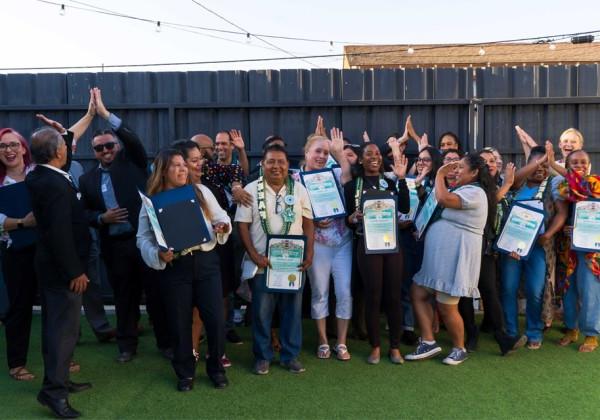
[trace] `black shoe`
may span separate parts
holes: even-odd
[[[220,389],[222,389],[228,386],[229,382],[227,378],[224,373],[218,373],[214,374],[209,376],[209,377],[212,382],[213,383],[215,388]]]
[[[476,351],[478,347],[479,332],[478,329],[474,329],[476,330],[469,334],[467,341],[465,344],[466,351],[470,353]]]
[[[415,346],[418,342],[418,338],[414,332],[415,331],[409,330],[404,330],[404,331],[401,337],[401,342],[407,345],[411,346]]]
[[[504,357],[514,352],[525,345],[527,342],[527,336],[524,335],[520,337],[513,337],[505,334],[503,335],[497,335],[496,339],[500,347],[501,352]]]
[[[68,381],[67,384],[68,392],[71,393],[76,393],[84,391],[89,389],[93,387],[91,383],[78,383],[70,381]]]
[[[117,362],[121,363],[125,363],[129,362],[133,359],[136,354],[136,352],[132,352],[124,351],[123,353],[122,351],[116,359]]]
[[[104,332],[99,332],[95,333],[95,334],[97,338],[100,343],[105,343],[110,341],[116,338],[116,329],[111,329],[111,330]]]
[[[51,398],[40,392],[37,396],[38,401],[41,405],[46,406],[51,410],[56,417],[61,418],[77,418],[81,416],[81,413],[71,407],[67,399],[55,399]]]
[[[243,344],[243,341],[234,329],[230,329],[226,334],[226,339],[231,343],[237,345]]]
[[[174,358],[174,350],[171,348],[166,348],[162,349],[159,349],[160,352],[165,359],[172,361]]]
[[[185,378],[179,380],[177,386],[177,390],[181,392],[187,392],[192,390],[193,388],[194,382],[194,378]]]

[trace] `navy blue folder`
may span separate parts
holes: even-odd
[[[210,241],[210,235],[193,186],[187,185],[182,187],[165,191],[157,194],[151,197],[160,226],[167,244],[171,248],[176,252]]]
[[[24,182],[20,182],[6,186],[0,188],[0,212],[12,218],[23,218],[32,211],[31,203],[29,193]],[[35,228],[23,228],[14,230],[9,232],[10,237],[12,241],[11,248],[20,249],[37,242],[37,233]]]

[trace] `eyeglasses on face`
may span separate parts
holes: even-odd
[[[4,152],[5,151],[9,148],[13,150],[17,150],[20,148],[21,144],[20,142],[10,142],[8,143],[0,143],[0,151]]]
[[[417,161],[419,163],[427,163],[432,162],[432,159],[427,157],[423,157],[425,158],[417,158],[416,162]]]
[[[109,150],[113,150],[117,143],[115,142],[106,142],[108,143],[100,144],[93,146],[93,149],[97,152],[102,152],[104,149]]]

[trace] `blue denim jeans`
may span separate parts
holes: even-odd
[[[577,285],[577,294],[580,302],[579,325],[582,334],[586,336],[596,336],[600,335],[600,279],[592,273],[585,260],[585,252],[577,252],[577,267],[575,276]]]
[[[578,306],[578,288],[577,281],[575,273],[570,276],[569,281],[569,286],[566,292],[563,296],[562,300],[563,304],[563,318],[565,326],[569,329],[578,329],[578,313],[579,315]]]
[[[280,355],[280,361],[286,363],[298,357],[301,349],[302,341],[302,290],[296,293],[283,293],[271,292],[267,289],[265,275],[260,273],[251,280],[252,296],[252,320],[253,342],[253,352],[256,360],[262,360],[273,361],[273,350],[271,344],[271,326],[274,310],[277,305],[279,309],[280,323],[279,336],[282,348]]]
[[[512,336],[518,336],[518,310],[517,299],[522,274],[525,282],[526,308],[526,335],[530,341],[542,342],[544,324],[541,317],[545,278],[546,266],[544,249],[536,243],[527,260],[516,260],[506,255],[502,256],[501,265],[502,269],[501,278],[501,301],[505,318],[506,332]]]

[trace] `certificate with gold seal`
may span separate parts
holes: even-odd
[[[600,252],[600,200],[591,199],[577,202],[574,206],[573,222],[572,245],[572,249],[587,252]]]
[[[300,267],[304,260],[306,240],[306,236],[296,235],[268,235],[267,240],[267,256],[269,260],[269,265],[266,270],[266,285],[269,290],[276,292],[298,292],[302,290],[304,273],[300,271]]]
[[[363,197],[363,227],[365,250],[365,254],[374,254],[393,253],[398,251],[397,224],[397,200],[395,195],[388,191],[367,191]]]
[[[544,222],[544,212],[539,209],[522,204],[518,201],[513,203],[505,223],[495,245],[496,250],[505,253],[510,253],[514,252],[520,256],[523,261],[527,259],[537,239],[540,230]]]

